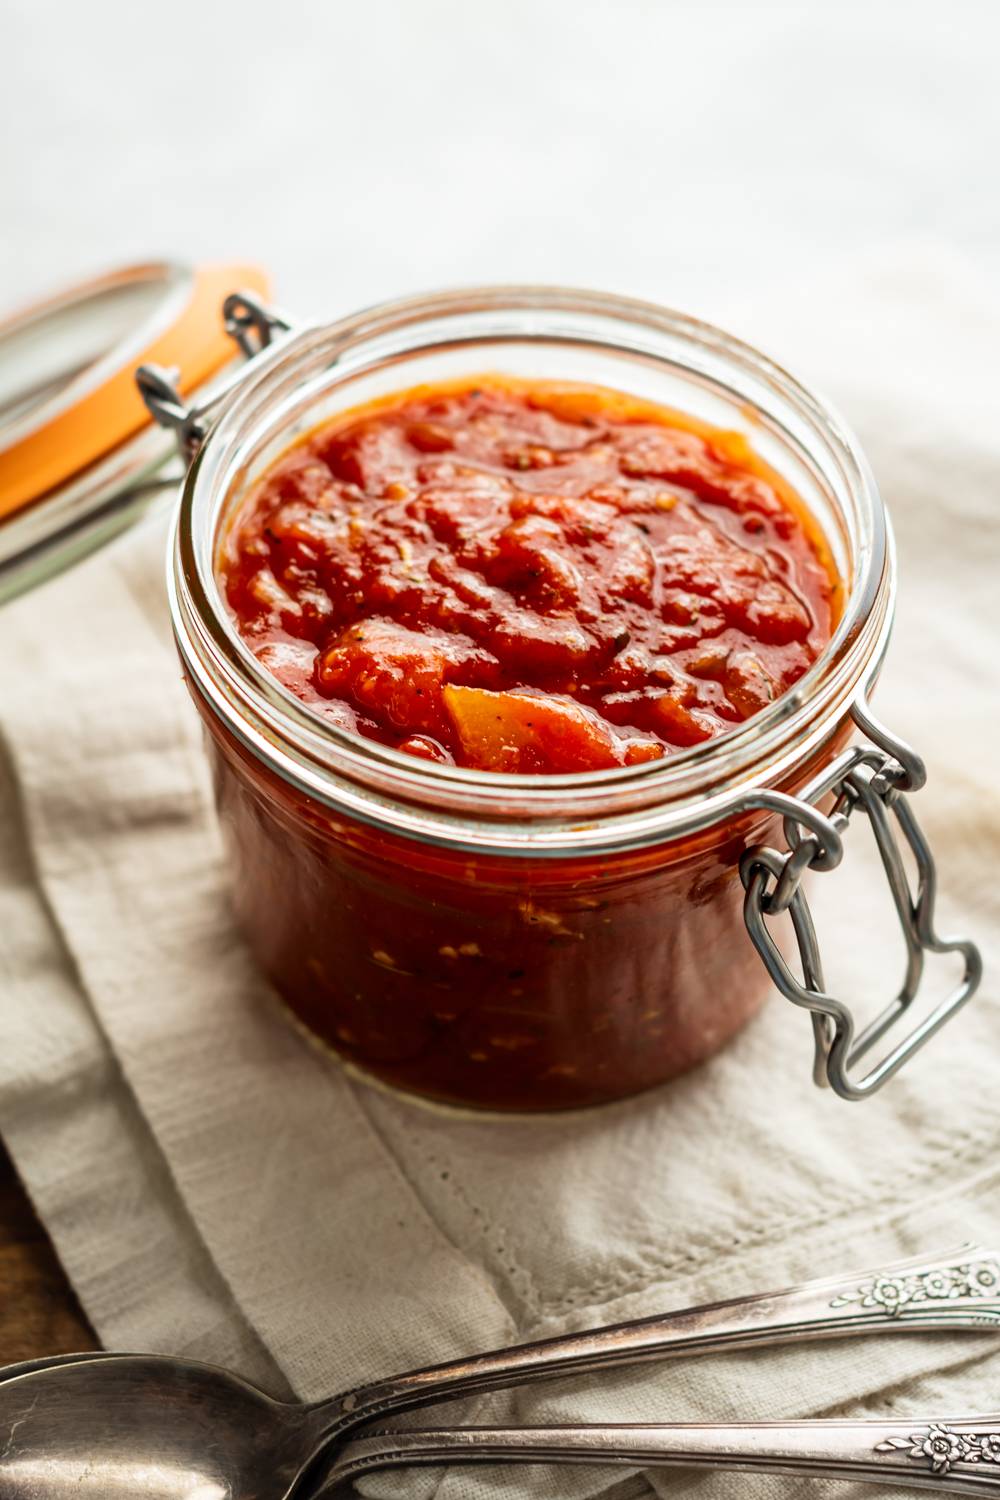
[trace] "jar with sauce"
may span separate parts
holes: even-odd
[[[666,1082],[712,1055],[752,1018],[774,983],[814,1017],[818,1077],[851,1099],[873,1092],[975,991],[980,969],[975,947],[934,933],[932,864],[907,802],[925,774],[918,757],[873,719],[867,701],[887,644],[896,578],[890,529],[864,456],[837,417],[776,364],[721,331],[664,309],[609,296],[542,288],[482,288],[392,303],[328,325],[295,330],[247,297],[230,297],[226,317],[251,362],[207,408],[186,409],[160,370],[143,368],[139,383],[154,416],[177,429],[190,463],[171,546],[170,601],[183,668],[205,725],[238,914],[250,945],[292,1014],[339,1056],[376,1080],[444,1103],[497,1110],[555,1110],[606,1102]],[[850,817],[868,817],[888,872],[910,955],[905,985],[874,1024],[857,1034],[850,1008],[825,991],[802,878],[838,864]],[[965,971],[948,998],[862,1077],[857,1066],[915,999],[924,952],[956,947]],[[802,965],[798,975],[775,940],[770,919],[789,911]],[[916,856],[920,886],[908,887],[900,843]]]

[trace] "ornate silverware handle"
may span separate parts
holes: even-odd
[[[784,1423],[698,1425],[635,1425],[443,1429],[377,1433],[346,1444],[332,1464],[316,1497],[329,1494],[329,1486],[378,1468],[442,1463],[457,1464],[490,1462],[608,1464],[636,1467],[683,1466],[867,1481],[884,1485],[905,1485],[964,1495],[1000,1495],[1000,1415],[942,1421],[912,1419],[902,1422],[814,1420]]]
[[[765,1344],[897,1330],[970,1329],[1000,1327],[1000,1253],[968,1244],[954,1251],[897,1262],[842,1278],[814,1281],[782,1291],[703,1306],[509,1348],[413,1372],[376,1385],[364,1387],[313,1408],[318,1431],[334,1432],[407,1408],[545,1379],[668,1357]]]

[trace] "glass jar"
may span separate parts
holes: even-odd
[[[209,409],[186,409],[159,370],[140,370],[140,383],[154,416],[177,429],[191,463],[176,520],[170,568],[171,607],[180,656],[206,729],[238,914],[251,947],[292,1013],[340,1056],[385,1083],[450,1104],[506,1110],[561,1109],[615,1099],[667,1081],[716,1052],[758,1009],[772,981],[814,1017],[818,1077],[854,1099],[877,1088],[976,988],[980,961],[970,942],[942,942],[933,931],[931,865],[904,796],[924,780],[920,759],[873,720],[866,699],[884,655],[892,616],[895,568],[890,529],[866,460],[840,419],[770,359],[714,328],[666,309],[610,296],[556,289],[503,287],[451,292],[383,305],[328,325],[295,330],[248,298],[229,298],[226,319],[252,362]],[[749,721],[707,743],[637,767],[561,776],[500,775],[420,760],[322,722],[260,666],[234,629],[215,574],[219,539],[239,497],[297,437],[341,411],[397,389],[486,371],[615,387],[747,436],[760,456],[796,489],[822,527],[844,585],[844,610],[829,645],[796,687]],[[884,858],[910,953],[905,984],[876,1022],[857,1035],[849,1008],[825,992],[801,879],[839,863],[848,818],[867,813]],[[945,1002],[862,1079],[854,1066],[915,998],[926,949],[957,946],[965,973]],[[790,911],[804,970],[797,977],[773,939],[767,918]],[[894,829],[916,854],[921,880],[910,890]]]

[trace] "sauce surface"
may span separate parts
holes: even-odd
[[[487,377],[454,385],[418,388],[340,416],[293,447],[263,476],[233,520],[219,557],[222,585],[237,628],[257,657],[287,688],[330,722],[420,757],[487,770],[542,774],[588,771],[649,761],[724,733],[764,708],[800,678],[828,641],[837,615],[837,583],[823,543],[800,502],[763,466],[740,435],[713,431],[666,410],[610,390]]]

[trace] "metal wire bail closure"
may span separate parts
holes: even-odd
[[[773,982],[787,999],[811,1012],[815,1043],[814,1081],[851,1101],[871,1096],[973,996],[983,975],[980,950],[968,939],[938,937],[933,924],[937,868],[906,796],[924,786],[927,774],[919,756],[872,715],[864,689],[851,710],[853,719],[872,745],[849,747],[796,798],[783,799],[800,805],[784,815],[785,853],[760,844],[746,850],[739,864],[745,893],[744,918],[750,936]],[[868,816],[906,943],[906,969],[901,989],[880,1014],[858,1034],[850,1007],[826,992],[818,942],[802,880],[807,869],[830,870],[842,861],[844,832],[858,810]],[[926,953],[959,953],[965,962],[962,977],[945,998],[877,1064],[861,1077],[851,1077],[857,1063],[906,1013],[919,993]],[[788,911],[801,960],[802,980],[793,973],[770,932],[766,918]],[[903,863],[900,834],[916,862],[917,880],[915,893]],[[832,795],[835,801],[829,814],[821,813],[816,804]],[[774,796],[761,798],[758,805],[774,807]]]
[[[181,456],[187,464],[197,455],[216,416],[243,379],[244,367],[237,368],[209,400],[197,405],[187,403],[179,391],[179,371],[152,363],[144,363],[135,370],[135,380],[144,405],[158,425],[174,431]],[[223,321],[226,332],[247,360],[255,359],[292,330],[292,324],[283,314],[267,305],[252,291],[230,293],[223,302]]]

